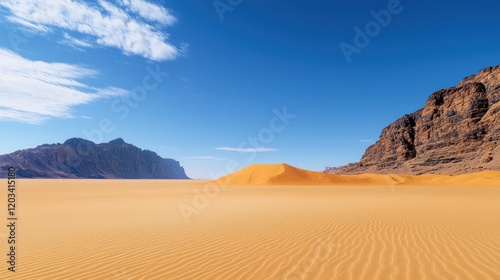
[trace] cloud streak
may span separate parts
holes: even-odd
[[[88,40],[84,39],[80,39],[73,37],[66,33],[64,33],[62,39],[58,41],[59,43],[70,46],[71,47],[74,49],[79,50],[83,50],[83,48],[91,48],[94,46]]]
[[[277,151],[277,149],[271,148],[262,147],[246,148],[225,147],[224,147],[217,147],[219,148],[215,148],[215,150],[219,150],[235,152],[247,153],[262,152],[272,152]]]
[[[159,23],[166,25],[170,25],[174,24],[177,20],[170,11],[162,7],[148,2],[143,0],[121,0],[120,2],[129,9],[134,12],[138,14],[143,18],[147,20]]]
[[[161,61],[174,59],[180,55],[182,51],[167,41],[169,36],[160,28],[173,25],[177,20],[169,10],[155,4],[142,0],[119,0],[116,5],[104,0],[97,1],[94,5],[82,1],[68,0],[49,1],[43,0],[1,0],[0,4],[11,12],[7,19],[28,29],[40,32],[50,32],[61,28],[65,37],[61,42],[76,48],[87,48],[96,45],[116,48],[128,55],[139,55],[154,61]],[[86,39],[81,39],[65,34],[69,32],[80,35]]]
[[[191,157],[187,157],[186,159],[202,160],[206,160],[221,161],[227,160],[227,158],[221,158],[209,156],[195,156]]]
[[[72,118],[71,109],[76,106],[90,103],[100,99],[116,97],[130,93],[123,89],[114,87],[94,88],[79,81],[97,76],[98,72],[94,70],[76,65],[60,63],[52,63],[41,61],[35,61],[24,58],[13,52],[0,48],[0,100],[0,120],[21,122],[33,124],[39,124],[46,120],[53,118]]]

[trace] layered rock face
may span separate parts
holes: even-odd
[[[485,68],[477,74],[463,79],[457,86],[441,90],[431,94],[423,108],[411,114],[402,117],[383,129],[379,140],[367,149],[360,162],[334,169],[328,168],[324,172],[341,174],[376,173],[395,173],[418,174],[426,173],[445,174],[457,174],[485,170],[500,170],[500,66]]]
[[[183,168],[175,160],[162,158],[152,151],[144,150],[126,143],[120,137],[108,143],[98,144],[79,138],[72,138],[62,144],[42,145],[32,149],[21,150],[7,155],[0,156],[0,176],[5,177],[8,166],[13,166],[17,168],[17,175],[22,178],[110,178],[133,179],[188,179]]]

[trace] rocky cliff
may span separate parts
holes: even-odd
[[[183,168],[175,160],[162,158],[152,151],[141,149],[125,142],[120,137],[108,143],[98,144],[79,138],[72,138],[61,144],[42,145],[32,149],[21,150],[7,155],[0,155],[0,176],[6,178],[6,171],[9,166],[15,166],[17,170],[17,175],[22,178],[112,178],[135,179],[188,179]]]
[[[402,117],[383,129],[378,141],[367,149],[359,162],[338,168],[327,168],[324,172],[341,174],[376,173],[395,173],[418,174],[426,173],[447,174],[457,174],[485,170],[500,170],[500,66],[482,69],[478,74],[470,76],[462,80],[457,86],[437,91],[431,94],[423,108]]]

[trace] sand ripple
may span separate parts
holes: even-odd
[[[341,186],[234,186],[224,189],[186,225],[178,209],[178,204],[191,201],[194,189],[202,188],[206,182],[151,181],[94,181],[22,180],[20,184],[19,270],[14,276],[1,269],[0,279],[169,279],[384,279],[500,279],[500,187]]]

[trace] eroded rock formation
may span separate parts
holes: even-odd
[[[62,144],[42,145],[32,149],[21,150],[7,155],[0,156],[0,176],[5,177],[8,166],[13,166],[17,168],[17,176],[24,178],[112,178],[135,179],[188,179],[183,168],[175,160],[162,158],[152,151],[141,149],[133,145],[125,143],[120,137],[108,143],[98,144],[79,138],[72,138]]]
[[[324,172],[342,174],[375,173],[395,173],[418,174],[426,173],[447,174],[455,174],[486,170],[500,170],[500,66],[482,69],[478,74],[470,76],[462,80],[457,86],[441,90],[431,94],[423,108],[404,116],[383,129],[378,141],[367,149],[359,162],[334,169],[325,170]]]

